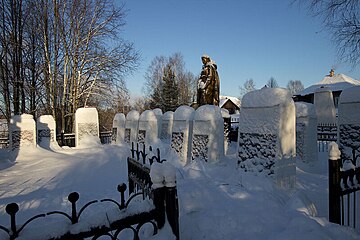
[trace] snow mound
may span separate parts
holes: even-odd
[[[242,100],[242,107],[245,108],[271,107],[276,106],[285,102],[285,103],[289,101],[292,97],[288,90],[287,90],[283,88],[270,88],[264,87],[263,89],[257,90],[252,91],[246,94],[245,95]]]

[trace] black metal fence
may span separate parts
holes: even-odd
[[[332,142],[336,142],[337,140],[337,125],[335,124],[318,124],[317,129],[318,152],[327,152],[328,150],[329,144]]]
[[[62,133],[58,135],[57,136],[57,141],[59,145],[60,146],[64,146],[75,147],[75,137],[76,137],[75,133]],[[99,136],[101,144],[111,144],[112,140],[112,131],[105,131],[99,133]]]
[[[356,228],[356,224],[357,208],[359,208],[356,203],[357,203],[357,193],[360,189],[360,166],[356,164],[358,158],[360,158],[360,152],[359,148],[357,149],[353,149],[353,161],[347,161],[343,162],[341,158],[334,159],[334,157],[330,157],[329,162],[329,221],[332,222],[343,225],[351,226]]]
[[[167,219],[172,229],[173,234],[179,239],[179,213],[177,191],[176,186],[165,186],[154,189],[152,187],[152,183],[150,177],[150,166],[155,162],[162,163],[167,160],[161,158],[159,149],[156,149],[156,153],[154,154],[150,145],[148,153],[144,144],[140,144],[140,150],[139,147],[139,143],[136,144],[136,150],[134,146],[134,142],[132,142],[131,155],[127,160],[128,166],[129,193],[142,194],[143,197],[147,196],[153,199],[155,205],[159,208],[166,207],[159,212],[159,219],[163,219],[159,222],[164,225],[165,215],[166,212]]]
[[[120,202],[110,199],[95,200],[87,203],[78,210],[77,202],[80,196],[78,192],[73,192],[68,195],[68,200],[71,204],[70,214],[66,212],[58,211],[54,211],[34,216],[21,225],[17,223],[16,218],[19,208],[18,204],[14,203],[7,204],[5,211],[10,215],[10,227],[0,226],[0,231],[5,232],[8,236],[8,240],[15,240],[19,238],[25,239],[27,235],[23,236],[25,227],[29,231],[30,226],[33,221],[41,218],[45,218],[50,215],[59,215],[65,218],[70,223],[67,228],[61,230],[57,230],[56,236],[50,236],[52,235],[44,229],[44,235],[38,238],[53,240],[82,240],[86,238],[97,239],[103,236],[107,236],[110,240],[118,240],[123,230],[130,230],[133,234],[133,240],[139,240],[139,235],[140,229],[148,222],[153,228],[153,235],[157,234],[159,229],[164,226],[167,219],[177,239],[179,239],[178,208],[177,192],[176,187],[164,187],[153,189],[151,187],[152,183],[149,175],[149,169],[135,158],[128,158],[130,162],[136,162],[136,167],[143,166],[141,169],[130,167],[129,177],[132,181],[133,186],[138,186],[140,191],[129,195],[129,198],[126,202],[124,194],[127,188],[125,184],[118,185],[117,189],[120,194]],[[107,219],[101,224],[97,226],[92,226],[80,231],[72,231],[75,224],[86,224],[88,219],[81,221],[82,213],[91,205],[96,203],[100,204],[109,203],[115,205],[111,212],[119,211],[115,218],[109,219],[108,214],[109,212],[105,212]],[[133,213],[127,213],[127,208],[133,199],[141,194],[145,197],[144,192],[150,197],[153,203],[149,205],[148,201],[141,201],[145,204],[148,204],[147,208],[140,208],[149,210]],[[147,155],[144,151],[132,148],[132,156],[142,156],[144,162]],[[148,161],[154,160],[160,162],[160,153],[157,149],[157,155],[153,158],[148,158]],[[142,184],[145,178],[147,182]],[[131,178],[130,176],[136,176],[136,178]]]

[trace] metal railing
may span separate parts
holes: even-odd
[[[357,202],[357,198],[356,200],[357,193],[360,189],[360,166],[356,166],[357,158],[360,158],[360,153],[359,149],[353,149],[353,152],[357,151],[357,154],[353,154],[354,158],[352,161],[348,160],[343,162],[340,156],[335,159],[330,156],[329,159],[329,221],[343,225],[351,226],[356,228]],[[330,151],[330,155],[332,154]]]
[[[57,215],[61,216],[70,223],[67,227],[62,226],[55,231],[50,231],[57,228],[58,223],[44,228],[42,239],[55,240],[82,240],[86,238],[97,239],[104,236],[112,240],[118,240],[122,231],[128,229],[132,231],[134,240],[139,240],[139,234],[142,227],[145,223],[150,223],[153,228],[153,235],[157,234],[159,229],[163,228],[167,219],[174,235],[179,240],[179,224],[178,219],[179,215],[177,193],[176,185],[169,187],[164,184],[164,187],[151,188],[151,182],[149,166],[155,161],[160,163],[166,160],[160,160],[160,152],[157,148],[156,155],[150,158],[148,153],[145,152],[145,145],[140,151],[138,144],[136,150],[133,145],[131,152],[133,156],[127,159],[136,165],[136,168],[129,168],[128,176],[132,186],[137,186],[137,193],[134,188],[130,189],[129,199],[126,202],[124,194],[127,188],[126,184],[122,184],[118,185],[117,189],[120,194],[120,201],[118,202],[112,199],[104,199],[91,201],[82,206],[79,211],[77,203],[80,197],[79,193],[73,192],[68,195],[68,200],[71,204],[70,213],[61,211],[53,211],[36,215],[32,217],[22,224],[18,224],[16,220],[19,209],[19,205],[15,203],[8,204],[5,209],[10,218],[10,227],[0,226],[0,231],[5,232],[8,236],[7,240],[15,240],[19,238],[26,239],[26,232],[31,232],[29,224],[36,220],[52,215]],[[90,220],[85,218],[82,213],[87,210],[90,205],[108,203],[113,204],[114,208],[110,209],[106,212],[96,211],[96,219],[98,220],[99,216],[106,216],[103,222],[96,226],[82,228],[78,231],[72,231],[77,225],[82,226]],[[145,199],[145,192],[153,204],[151,204],[147,201],[142,201],[141,204],[147,204],[147,207],[138,207],[138,209],[147,209],[134,213],[132,209],[131,213],[127,213],[127,209],[132,200],[137,196],[142,195]],[[109,219],[110,211],[111,211],[111,219]],[[146,160],[150,165],[146,165]],[[148,150],[152,151],[151,146]],[[23,231],[26,227],[27,231]]]

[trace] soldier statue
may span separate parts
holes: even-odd
[[[215,62],[211,60],[209,56],[204,54],[201,58],[203,63],[202,70],[200,76],[198,80],[197,93],[197,105],[199,106],[209,104],[218,106],[219,104],[220,81],[219,78],[217,70],[217,66]]]

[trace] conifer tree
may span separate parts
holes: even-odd
[[[162,103],[163,107],[162,109],[164,112],[169,111],[175,111],[176,109],[179,105],[179,94],[178,85],[175,79],[175,72],[171,69],[171,65],[168,64],[164,70],[163,82],[162,97]]]

